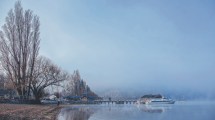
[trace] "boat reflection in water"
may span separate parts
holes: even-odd
[[[137,108],[141,111],[151,113],[162,113],[170,109],[171,109],[171,105],[137,105]]]

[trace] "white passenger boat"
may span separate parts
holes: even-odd
[[[159,94],[160,95],[145,95],[138,100],[137,99],[137,104],[173,104],[176,102],[174,100],[170,99],[164,97]]]
[[[161,99],[158,98],[156,99],[151,99],[149,103],[147,104],[174,104],[176,102],[174,100],[165,98],[159,98]]]

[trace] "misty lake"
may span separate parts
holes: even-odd
[[[215,120],[215,102],[176,102],[175,104],[157,105],[147,105],[125,104],[112,104],[90,105],[73,105],[66,107],[62,109],[58,116],[58,120]]]

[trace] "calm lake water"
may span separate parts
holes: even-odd
[[[215,102],[176,102],[175,104],[159,105],[142,105],[130,104],[118,105],[114,104],[90,105],[74,105],[63,108],[58,116],[58,120],[215,120]]]

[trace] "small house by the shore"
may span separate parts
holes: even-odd
[[[8,89],[0,89],[0,97],[1,99],[5,99],[14,98],[12,97],[16,96],[16,92],[14,90]]]

